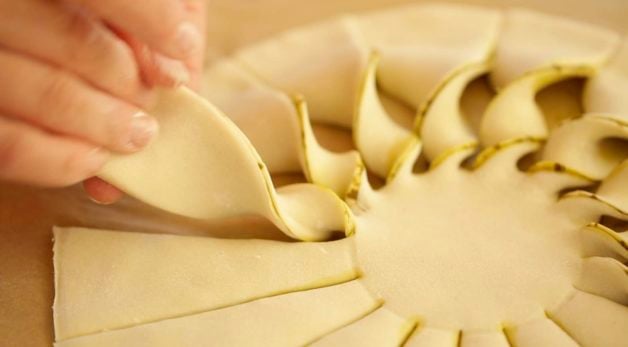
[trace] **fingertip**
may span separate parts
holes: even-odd
[[[141,42],[131,35],[120,30],[118,30],[120,36],[129,46],[134,53],[143,81],[150,87],[158,86],[169,87],[175,87],[189,82],[190,76],[188,69],[183,62],[166,56],[153,50],[147,45]]]
[[[107,205],[115,203],[123,197],[124,193],[114,186],[103,180],[97,177],[93,177],[88,179],[83,182],[83,187],[89,198],[94,202],[98,204]]]
[[[67,186],[75,184],[87,178],[96,175],[106,163],[110,155],[108,151],[99,147],[95,147],[81,143],[74,144],[74,152],[69,154],[65,159],[64,165],[59,167],[59,171],[50,175],[51,186]]]
[[[108,151],[100,147],[95,147],[90,149],[85,152],[77,154],[75,157],[70,159],[68,166],[70,172],[81,172],[80,176],[85,176],[92,175],[96,174],[102,168],[109,158],[110,154]]]
[[[72,185],[98,173],[108,160],[109,152],[84,141],[60,135],[55,135],[23,123],[12,121],[0,115],[0,176],[7,180],[48,187],[60,187]]]
[[[194,24],[186,20],[186,6],[184,1],[156,0],[147,2],[120,0],[99,1],[95,0],[64,0],[67,2],[75,4],[91,11],[105,22],[113,25],[136,37],[158,51],[173,58],[183,59],[193,54],[196,50],[201,49],[203,40],[201,34]]]
[[[187,70],[189,73],[190,78],[188,82],[187,81],[185,85],[196,91],[200,90],[202,76],[203,68],[202,62],[203,56],[193,59],[187,61],[186,64]]]
[[[156,54],[155,62],[158,66],[158,70],[163,77],[160,81],[160,84],[167,87],[175,87],[190,82],[191,77],[188,69],[182,61],[175,60]]]
[[[181,61],[170,58],[156,52],[153,52],[151,61],[144,61],[140,63],[140,68],[148,84],[152,86],[175,87],[186,84],[190,81],[191,76],[187,66]]]

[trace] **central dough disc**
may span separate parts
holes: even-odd
[[[451,172],[436,170],[420,176],[415,176],[385,187],[370,205],[369,210],[359,215],[356,234],[358,260],[363,272],[362,280],[368,289],[386,302],[387,307],[406,317],[415,317],[428,326],[455,329],[498,329],[504,324],[520,323],[559,304],[573,289],[573,282],[579,274],[581,261],[577,224],[559,209],[554,195],[544,191],[523,174],[495,179],[484,175],[458,170]]]

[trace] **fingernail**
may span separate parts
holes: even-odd
[[[102,201],[88,194],[87,195],[88,199],[92,202],[96,204],[105,206],[113,204],[115,202],[106,201]]]
[[[135,116],[134,114],[131,124],[131,129],[129,143],[129,147],[134,150],[137,150],[144,147],[149,144],[158,132],[158,124],[156,120],[150,116],[143,112],[138,112]]]
[[[175,38],[178,51],[185,56],[189,56],[200,48],[202,43],[202,39],[200,34],[198,30],[194,24],[190,22],[182,22],[177,29],[177,33]]]
[[[190,75],[187,69],[183,63],[177,60],[170,59],[166,57],[160,55],[156,55],[155,60],[158,65],[159,70],[166,76],[167,80],[166,82],[167,86],[178,86],[190,82]]]
[[[92,177],[84,181],[82,186],[88,197],[92,202],[103,205],[108,205],[113,203],[119,200],[123,195],[123,193],[112,185],[101,179],[96,177]]]

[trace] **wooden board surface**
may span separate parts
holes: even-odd
[[[212,235],[222,237],[250,237],[283,238],[272,225],[255,217],[216,222],[199,222],[163,213],[128,198],[113,206],[107,207],[96,205],[87,199],[79,186],[55,190],[30,188],[0,182],[0,346],[49,346],[53,340],[51,307],[53,298],[52,238],[51,225],[76,225],[151,232],[167,232],[197,235]],[[330,0],[309,1],[287,0],[211,0],[208,14],[208,60],[212,60],[241,46],[268,36],[283,29],[311,22],[339,13],[378,8],[411,1],[403,0]],[[592,1],[582,0],[549,1],[545,0],[515,1],[483,0],[471,0],[462,2],[523,6],[569,16],[607,26],[625,33],[628,29],[625,16],[628,12],[628,2],[621,0]]]

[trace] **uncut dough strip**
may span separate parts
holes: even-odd
[[[550,318],[563,328],[579,343],[584,346],[599,347],[623,347],[628,339],[628,307],[622,305],[598,296],[577,290],[576,289],[574,294],[557,308],[550,312]]]
[[[294,291],[325,286],[357,278],[357,266],[354,261],[352,238],[323,243],[292,243],[258,240],[224,240],[212,238],[105,231],[79,228],[55,228],[55,251],[56,295],[54,307],[56,336],[57,340],[200,312],[236,304],[258,298]]]
[[[217,346],[284,346],[289,347],[303,345],[360,317],[375,309],[380,304],[356,281],[333,286],[292,293],[258,300],[209,312],[142,325],[130,328],[81,337],[57,343],[55,347],[75,347],[82,346],[99,347],[132,346],[136,347],[183,346],[193,347],[206,345]]]
[[[368,49],[358,31],[354,18],[348,16],[305,27],[289,30],[267,40],[236,52],[235,59],[266,83],[289,94],[302,94],[307,101],[314,121],[347,127],[351,127],[360,77],[366,66],[368,55]]]
[[[540,346],[563,347],[579,347],[579,344],[572,339],[562,328],[544,315],[542,317],[534,319],[528,322],[520,324],[514,327],[507,328],[505,331],[509,339],[515,346],[522,347],[536,347]]]
[[[404,341],[415,325],[413,321],[401,318],[384,306],[364,317],[323,337],[312,344],[313,347],[334,346],[340,347],[345,346],[384,347],[388,346],[391,347],[400,346]]]
[[[446,330],[433,328],[424,326],[419,326],[410,337],[404,346],[411,347],[459,347],[459,343],[460,335],[459,331]]]
[[[463,331],[461,335],[460,347],[509,347],[511,346],[503,332],[504,331]]]

